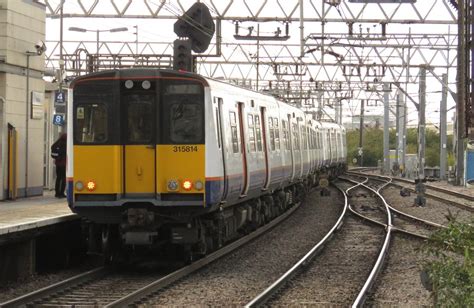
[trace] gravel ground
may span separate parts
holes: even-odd
[[[372,192],[365,187],[359,186],[349,192],[349,203],[354,210],[363,215],[374,220],[382,223],[387,224],[387,216],[384,205],[382,205],[379,197],[378,197]]]
[[[268,304],[271,306],[308,306],[347,307],[355,300],[370,272],[382,245],[385,233],[383,229],[362,223],[358,220],[349,215],[345,220],[343,226],[318,257],[310,264],[305,272],[293,279],[291,286],[281,291],[278,297]]]
[[[334,224],[340,214],[343,201],[341,196],[335,189],[331,188],[332,195],[328,197],[322,197],[316,192],[308,196],[307,200],[291,217],[271,231],[242,248],[208,266],[202,270],[182,280],[176,284],[156,294],[146,305],[198,306],[243,306],[261,292],[295,263],[321,239]]]
[[[383,189],[382,194],[390,205],[399,210],[417,217],[422,218],[439,224],[448,225],[448,220],[447,218],[449,210],[460,222],[470,222],[474,216],[474,213],[452,206],[443,203],[439,201],[427,198],[427,205],[423,207],[414,206],[414,201],[415,195],[411,193],[411,196],[405,197],[400,196],[400,189],[392,186]]]
[[[392,238],[390,253],[386,261],[384,270],[380,273],[376,283],[375,289],[367,301],[366,305],[376,307],[410,307],[433,306],[433,302],[429,292],[422,286],[420,278],[420,269],[425,258],[418,250],[423,242],[420,240],[416,240],[398,235]]]
[[[430,182],[429,185],[433,186],[442,187],[453,191],[457,191],[457,192],[472,196],[474,196],[474,189],[472,188],[461,186],[455,186],[451,184],[450,184],[446,181],[437,181],[435,182]]]
[[[402,230],[414,233],[415,234],[424,236],[429,237],[434,232],[438,230],[438,229],[434,227],[428,226],[422,223],[416,223],[412,220],[411,219],[403,218],[403,216],[400,217],[395,214],[392,220],[392,225]]]

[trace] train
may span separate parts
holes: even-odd
[[[131,68],[98,72],[78,77],[71,82],[68,90],[67,155],[67,199],[69,207],[87,222],[87,235],[89,248],[111,256],[116,251],[131,249],[158,250],[177,247],[190,256],[203,255],[266,223],[303,199],[308,190],[329,177],[337,175],[346,170],[346,132],[343,126],[333,123],[316,121],[311,115],[272,96],[188,72],[159,69]]]

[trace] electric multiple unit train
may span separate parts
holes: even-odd
[[[76,78],[70,85],[68,112],[68,152],[67,163],[68,203],[73,211],[91,222],[89,241],[101,246],[103,251],[133,247],[159,248],[173,243],[192,253],[203,254],[270,220],[301,199],[309,187],[317,185],[320,178],[335,175],[345,170],[346,152],[345,129],[337,124],[316,121],[299,109],[282,102],[273,97],[187,72],[152,69],[125,69],[100,72]]]

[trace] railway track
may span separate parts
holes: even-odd
[[[159,307],[171,305],[183,307],[192,306],[224,307],[229,306],[239,307],[243,306],[289,269],[318,242],[325,236],[339,218],[343,210],[344,201],[342,195],[334,187],[330,187],[331,196],[322,196],[318,193],[309,195],[300,209],[282,224],[258,239],[235,252],[196,273],[185,278],[167,288],[148,297],[146,301],[141,302],[142,306]]]
[[[386,207],[374,206],[361,202],[360,198],[357,199],[351,198],[352,203],[349,209],[352,213],[361,218],[380,225],[387,229],[388,226],[380,216],[387,211],[383,209],[388,208],[392,216],[392,222],[394,231],[400,232],[405,234],[423,239],[428,239],[431,234],[435,231],[446,227],[440,224],[408,214],[395,208],[386,202]],[[365,178],[367,181],[366,186],[370,187],[372,190],[379,192],[391,183],[388,179],[384,181],[380,179],[373,179]],[[356,180],[342,176],[341,179],[349,181],[355,184],[362,179],[358,176]],[[365,196],[363,192],[361,196]]]
[[[47,287],[0,304],[0,307],[14,307],[35,305],[50,306],[90,306],[113,307],[121,307],[138,302],[149,295],[198,270],[210,263],[228,254],[266,232],[280,223],[292,214],[301,204],[297,204],[283,214],[264,226],[215,252],[186,266],[174,271],[151,273],[128,273],[101,267],[76,276]]]
[[[474,195],[465,194],[429,184],[425,184],[427,190],[425,194],[426,196],[431,198],[454,206],[467,211],[474,212]],[[348,171],[347,174],[352,175],[372,178],[375,179],[379,179],[383,181],[386,181],[390,179],[390,184],[399,188],[403,188],[407,189],[412,192],[415,192],[415,185],[414,181],[406,179],[400,178],[395,178],[384,176],[353,171]]]
[[[393,214],[393,228],[395,235],[392,240],[390,253],[386,267],[381,275],[378,277],[376,285],[372,289],[366,301],[367,306],[431,306],[434,304],[430,292],[426,290],[421,281],[420,276],[420,269],[423,265],[425,261],[425,256],[420,253],[420,249],[425,241],[432,232],[445,226],[401,212],[389,205],[390,210]],[[371,187],[381,191],[387,188],[390,182],[390,178],[371,180],[367,179]],[[378,220],[372,221],[384,227],[387,226]],[[360,213],[354,212],[355,214],[362,216]],[[400,198],[398,190],[396,195]],[[364,219],[370,219],[367,217],[360,217]],[[362,180],[359,176],[357,181]]]
[[[363,184],[359,183],[344,189],[338,187],[345,197],[345,210],[338,221],[325,238],[319,242],[300,260],[288,271],[265,290],[246,305],[246,307],[255,307],[267,304],[271,306],[300,305],[346,305],[351,304],[357,307],[363,305],[369,290],[382,266],[384,257],[387,253],[391,234],[391,227],[384,229],[362,224],[352,217],[348,217],[345,215],[349,206],[347,194],[352,190]],[[323,246],[327,246],[318,258],[318,262],[310,262]],[[332,241],[328,241],[338,228],[341,228]],[[386,214],[387,224],[391,226],[391,216]],[[344,220],[344,228],[340,227]],[[372,259],[372,263],[366,261]],[[376,198],[380,197],[377,193]]]

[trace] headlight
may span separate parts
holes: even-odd
[[[92,180],[87,183],[87,188],[89,191],[93,191],[95,190],[97,185],[96,185],[95,181]]]
[[[200,180],[196,180],[198,181],[195,181],[194,185],[195,189],[199,191],[203,189],[204,185],[203,184]]]
[[[188,191],[192,189],[192,182],[189,180],[184,180],[182,184],[183,190],[184,188],[187,192]]]
[[[175,180],[169,180],[167,186],[168,190],[173,191],[179,190],[178,189],[179,185],[177,181]]]
[[[78,191],[82,191],[84,189],[84,185],[81,181],[77,181],[75,184],[75,189]]]

